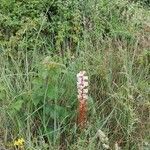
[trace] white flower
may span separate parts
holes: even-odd
[[[98,136],[101,142],[104,149],[110,149],[109,144],[109,140],[105,133],[103,131],[99,130],[97,132],[97,136]]]
[[[98,133],[98,137],[102,140],[105,140],[105,142],[108,142],[108,139],[104,132],[100,130],[98,130],[97,135]]]
[[[109,145],[105,144],[102,144],[103,148],[106,149],[110,149]]]
[[[84,75],[87,73],[84,71],[80,71],[77,75],[77,81],[78,95],[78,99],[81,99],[79,100],[83,99],[87,100],[88,98],[88,76]]]
[[[115,144],[115,150],[121,150],[121,148],[119,146],[117,142]]]

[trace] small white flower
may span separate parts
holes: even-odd
[[[103,148],[108,149],[110,149],[109,144],[109,140],[105,133],[101,130],[98,130],[97,132],[97,136],[98,136],[100,141],[101,141]]]
[[[88,89],[83,89],[83,94],[87,94],[88,93]]]
[[[109,145],[105,144],[102,144],[103,148],[106,149],[110,149]]]
[[[88,81],[88,76],[83,76],[83,80],[86,81]]]
[[[108,139],[104,132],[100,130],[97,131],[99,132],[97,132],[100,139],[104,139],[108,140]]]
[[[87,101],[88,97],[88,76],[84,75],[87,73],[84,71],[80,71],[77,75],[77,81],[78,95],[78,99],[82,100],[80,99],[86,99]]]
[[[88,95],[86,94],[82,94],[83,99],[87,99],[86,100],[88,99]]]
[[[117,142],[115,144],[115,150],[121,150],[121,148],[119,146]]]
[[[86,73],[85,71],[81,71],[77,74],[77,78],[80,77],[84,76]]]

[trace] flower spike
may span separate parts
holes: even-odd
[[[77,81],[78,97],[79,104],[78,109],[78,125],[82,128],[84,128],[87,120],[87,108],[88,92],[88,76],[87,76],[85,71],[80,71],[77,75]]]

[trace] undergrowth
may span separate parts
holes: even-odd
[[[58,0],[28,0],[24,1],[14,0],[1,0],[0,3],[0,123],[0,149],[15,149],[13,142],[19,138],[23,138],[25,141],[24,150],[67,149],[84,150],[102,149],[102,142],[96,137],[98,129],[104,131],[108,138],[111,149],[115,149],[116,142],[122,150],[148,150],[150,146],[149,139],[150,141],[150,120],[149,116],[150,110],[150,104],[149,97],[150,89],[149,85],[150,39],[150,14],[147,0],[143,6],[138,2],[126,0],[98,0],[64,0],[66,1]],[[76,123],[76,119],[78,100],[77,102],[76,74],[82,70],[86,70],[89,77],[89,83],[88,118],[87,126],[81,132]]]

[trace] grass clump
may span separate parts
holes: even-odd
[[[103,0],[99,1],[93,0],[84,1],[70,0],[61,1],[63,0],[49,1],[50,0],[16,1],[2,0],[0,4],[0,105],[0,148],[13,149],[13,141],[22,138],[25,140],[24,149],[86,149],[103,149],[105,143],[102,142],[97,133],[102,130],[108,138],[107,142],[111,149],[115,149],[116,145],[122,149],[127,150],[149,149],[149,132],[150,128],[149,119],[150,106],[149,97],[149,61],[150,55],[149,51],[150,47],[150,27],[149,8],[135,2],[126,0],[116,0],[112,1],[108,0]],[[89,77],[88,122],[86,129],[80,132],[76,124],[77,93],[76,82],[76,74],[82,70],[86,70]]]

